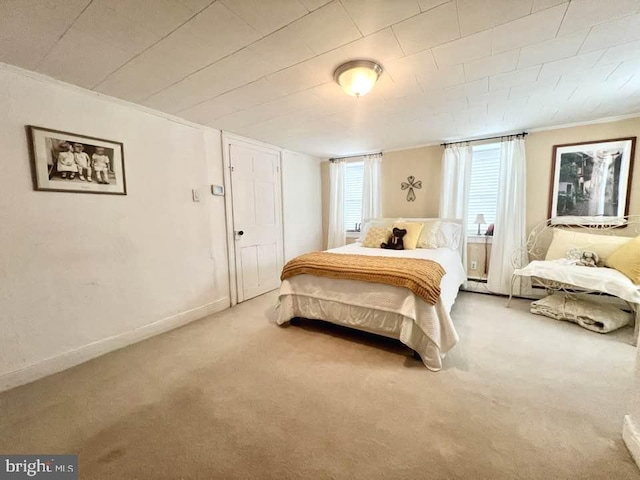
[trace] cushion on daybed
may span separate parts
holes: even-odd
[[[595,252],[599,257],[602,262],[606,261],[607,257],[623,245],[629,242],[632,238],[614,236],[593,234],[555,228],[553,232],[553,238],[546,255],[546,260],[556,260],[565,258],[569,250],[574,248],[585,251]]]
[[[640,286],[634,284],[627,276],[612,268],[595,268],[583,266],[572,265],[569,260],[555,260],[551,261],[533,261],[523,268],[515,270],[514,275],[537,277],[579,287],[588,291],[599,291],[615,296],[632,303],[640,303]]]
[[[611,254],[606,260],[606,266],[613,268],[624,274],[635,284],[640,284],[640,236],[639,236],[620,247]]]

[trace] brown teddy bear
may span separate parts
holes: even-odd
[[[406,235],[407,231],[406,229],[393,228],[393,232],[390,238],[387,243],[382,243],[381,248],[385,249],[400,250],[404,249],[403,241],[403,237]]]

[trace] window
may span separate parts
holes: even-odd
[[[495,224],[498,195],[498,185],[500,162],[500,143],[475,146],[473,148],[473,155],[469,198],[467,224],[467,235],[477,235],[478,226],[475,221],[478,214],[483,214],[486,222],[486,224],[480,226],[480,231],[483,236],[489,224]]]
[[[345,190],[344,197],[344,222],[346,231],[355,231],[362,221],[362,210],[363,180],[364,166],[363,162],[350,162],[346,164]]]

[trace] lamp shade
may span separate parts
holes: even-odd
[[[381,66],[373,61],[363,60],[356,60],[344,64],[337,68],[334,74],[334,79],[348,95],[359,97],[368,93],[374,86],[383,70]]]
[[[477,214],[476,218],[474,222],[474,223],[479,225],[486,224],[486,222],[483,214],[481,213],[479,214]]]

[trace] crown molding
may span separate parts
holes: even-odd
[[[282,151],[282,155],[287,154],[305,158],[311,160],[319,162],[325,160],[324,157],[320,157],[312,155],[305,153],[298,152],[283,148]]]
[[[435,141],[437,142],[433,142],[412,146],[395,148],[387,150],[382,150],[383,154],[385,153],[389,153],[406,150],[410,150],[430,147],[437,146],[438,146],[443,142],[441,141]]]
[[[265,142],[248,137],[226,131],[222,131],[222,135],[223,141],[228,143],[230,142],[237,141],[250,144],[259,147],[267,149],[276,151],[280,153],[285,150],[283,147],[274,144],[270,144]]]
[[[546,127],[540,127],[532,129],[527,130],[528,133],[534,133],[552,130],[556,130],[568,128],[592,125],[610,123],[636,118],[640,118],[640,112],[635,113],[617,116],[605,117],[598,119],[558,125]]]
[[[224,136],[228,138],[232,138],[279,151],[284,151],[282,147],[246,137],[205,125],[196,123],[177,116],[135,103],[65,82],[43,74],[12,65],[0,62],[0,71],[5,71],[31,79],[46,84],[54,86],[103,101],[120,105],[147,114],[151,115],[179,124],[206,132]]]
[[[611,123],[636,118],[640,118],[640,112],[617,116],[613,116],[590,120],[565,124],[561,124],[530,129],[518,129],[518,133],[525,131],[530,134],[547,131],[584,126]],[[498,136],[505,136],[514,135],[515,132],[501,132],[487,133],[480,136],[450,139],[437,142],[433,142],[411,146],[384,150],[383,153],[388,153],[436,146],[440,146],[442,142],[453,143],[463,141],[473,141],[482,138],[487,135]]]

